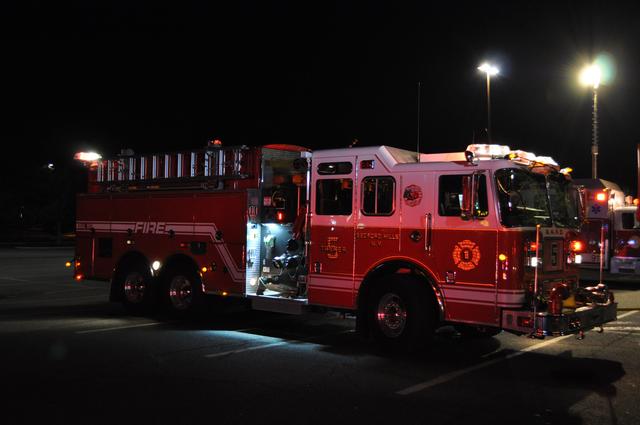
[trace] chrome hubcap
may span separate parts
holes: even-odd
[[[393,338],[399,337],[402,333],[406,325],[407,311],[402,299],[396,294],[392,293],[388,293],[382,296],[378,304],[376,319],[379,327],[383,334],[388,337]]]
[[[134,304],[138,304],[142,302],[146,291],[147,287],[144,277],[141,273],[137,272],[131,272],[125,277],[124,284],[124,293],[126,300],[130,303]]]
[[[185,276],[177,275],[172,278],[169,287],[169,297],[173,306],[177,310],[185,310],[189,308],[192,302],[192,284]]]

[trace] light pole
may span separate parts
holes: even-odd
[[[588,86],[592,88],[593,101],[592,122],[592,144],[591,148],[592,160],[592,178],[597,180],[598,176],[597,167],[598,153],[599,155],[598,146],[598,88],[600,84],[602,74],[599,66],[593,63],[592,65],[585,67],[580,74],[580,80],[583,85]]]
[[[491,76],[497,75],[499,73],[499,69],[495,66],[485,62],[477,68],[477,69],[486,74],[487,100],[487,119],[488,123],[487,130],[488,143],[491,144],[492,143],[491,132],[491,112],[490,89],[490,84]]]

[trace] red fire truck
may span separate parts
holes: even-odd
[[[136,156],[126,154],[113,159],[89,161],[89,193],[77,196],[77,242],[74,277],[111,280],[111,299],[136,312],[157,304],[180,314],[200,308],[206,295],[247,298],[254,309],[298,313],[312,309],[332,309],[356,314],[356,328],[391,348],[413,348],[428,340],[437,325],[452,324],[463,332],[489,336],[502,330],[539,337],[583,332],[616,319],[616,304],[605,286],[579,288],[574,242],[580,222],[577,193],[569,177],[550,159],[496,145],[471,145],[464,153],[420,154],[387,146],[335,149],[314,151],[290,145],[223,147],[216,142],[201,150]]]
[[[615,274],[620,273],[640,273],[640,226],[636,217],[637,208],[631,196],[626,196],[617,184],[603,179],[575,179],[575,184],[581,187],[585,208],[585,219],[581,231],[581,238],[585,244],[581,266],[587,268],[599,268],[601,262],[603,269]]]

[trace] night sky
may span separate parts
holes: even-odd
[[[462,151],[475,138],[482,142],[486,125],[486,80],[475,68],[486,59],[497,63],[502,73],[492,80],[492,128],[495,142],[553,157],[562,165],[574,167],[576,177],[590,177],[591,92],[577,84],[578,69],[597,55],[606,52],[615,61],[615,80],[600,89],[600,175],[635,193],[635,149],[640,140],[640,87],[637,76],[640,69],[640,11],[637,6],[598,2],[477,2],[472,5],[462,2],[404,4],[400,2],[295,1],[291,2],[235,1],[224,4],[220,2],[97,1],[79,0],[74,2],[24,1],[2,4],[0,15],[3,121],[0,131],[3,147],[16,150],[17,156],[3,156],[13,174],[50,162],[65,168],[75,151],[92,148],[110,156],[127,146],[139,153],[202,147],[209,139],[220,138],[227,145],[243,144],[290,143],[316,148],[345,147],[356,137],[362,146],[383,144],[415,150],[417,125],[417,82],[422,80],[421,148],[423,152]]]

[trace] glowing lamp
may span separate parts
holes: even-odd
[[[79,152],[74,155],[74,159],[83,162],[91,162],[96,161],[102,158],[103,157],[99,154],[94,152]]]
[[[579,240],[574,240],[570,242],[570,247],[571,251],[575,252],[579,252],[582,251],[583,247],[583,243]]]
[[[284,219],[285,216],[283,211],[278,211],[276,214],[276,216],[277,220],[281,222],[285,220]]]
[[[499,70],[496,66],[486,62],[482,64],[477,68],[477,69],[485,73],[490,76],[498,75],[499,71]]]
[[[606,200],[606,194],[603,192],[598,192],[595,197],[596,201],[602,202]]]
[[[580,76],[580,81],[582,85],[592,87],[596,89],[599,87],[602,77],[602,73],[600,68],[597,64],[593,64],[586,67],[581,71]]]

